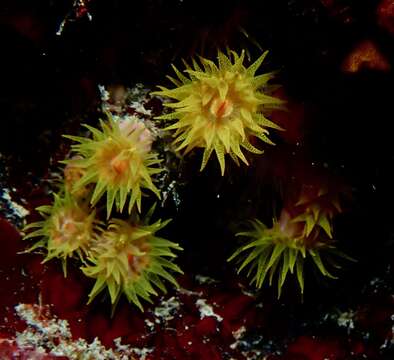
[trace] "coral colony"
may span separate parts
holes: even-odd
[[[274,96],[275,85],[270,84],[275,72],[258,73],[267,53],[245,66],[245,52],[228,51],[227,55],[219,51],[216,62],[205,58],[193,59],[192,66],[186,63],[183,72],[173,66],[177,78],[168,77],[174,88],[160,87],[150,95],[160,97],[168,110],[154,119],[153,124],[137,116],[120,117],[104,108],[106,119],[100,120],[100,129],[84,124],[89,136],[64,136],[74,142],[69,159],[64,160],[64,180],[51,206],[42,206],[37,209],[44,219],[27,226],[25,239],[39,238],[27,251],[45,249],[44,262],[57,258],[62,261],[65,277],[67,261],[72,258],[78,263],[83,274],[96,280],[88,298],[89,303],[107,288],[111,304],[114,308],[122,295],[143,311],[143,300],[151,302],[151,297],[166,291],[166,282],[177,287],[176,275],[183,272],[173,261],[182,248],[176,243],[160,237],[159,232],[170,220],[153,220],[155,207],[150,205],[165,195],[164,190],[158,186],[158,177],[168,170],[154,144],[158,136],[173,137],[168,143],[178,158],[192,152],[202,152],[201,171],[205,168],[214,151],[223,177],[226,173],[225,161],[228,155],[236,163],[250,164],[243,150],[258,155],[262,154],[264,145],[273,143],[269,136],[271,130],[285,130],[268,118],[271,110],[285,108],[284,101]],[[332,258],[346,256],[335,248],[333,237],[333,219],[341,210],[338,197],[329,195],[325,188],[317,186],[313,191],[301,191],[294,202],[284,200],[285,205],[270,227],[258,219],[245,219],[245,229],[235,234],[244,241],[228,260],[238,264],[238,272],[246,270],[251,283],[260,289],[267,278],[270,285],[276,280],[279,297],[288,274],[294,274],[302,294],[304,290],[304,263],[308,261],[315,265],[323,277],[333,277],[331,270],[340,267]]]

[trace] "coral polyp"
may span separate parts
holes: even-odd
[[[27,251],[31,251],[38,248],[44,248],[48,251],[44,261],[47,261],[54,258],[58,258],[62,260],[64,273],[66,273],[66,259],[76,256],[82,260],[88,253],[90,249],[91,243],[95,241],[99,227],[98,221],[95,218],[95,211],[89,211],[86,207],[79,204],[67,193],[63,196],[55,195],[53,205],[43,206],[36,208],[45,219],[42,221],[32,223],[25,228],[24,231],[35,229],[34,231],[27,233],[24,239],[36,237],[42,238]]]
[[[163,221],[159,220],[152,224],[143,224],[138,221],[130,223],[119,219],[112,219],[107,229],[102,235],[87,265],[81,269],[86,276],[96,279],[95,284],[89,295],[89,303],[103,290],[107,287],[112,305],[116,305],[121,293],[126,295],[127,299],[142,310],[141,298],[151,303],[151,295],[157,295],[154,286],[165,293],[166,289],[162,279],[167,280],[177,287],[177,283],[171,272],[182,273],[179,267],[166,258],[176,257],[172,250],[182,250],[178,244],[156,236],[155,233],[164,227],[169,221]]]
[[[253,153],[261,154],[262,151],[253,146],[249,140],[253,137],[257,138],[266,143],[273,144],[268,137],[269,133],[268,128],[282,129],[265,117],[265,111],[282,105],[282,100],[266,94],[269,87],[268,83],[274,76],[274,71],[260,75],[254,75],[267,55],[267,51],[248,67],[243,65],[245,54],[243,50],[240,55],[231,51],[229,57],[219,51],[217,66],[213,61],[200,57],[202,67],[193,59],[193,68],[186,64],[186,72],[188,76],[183,75],[174,65],[173,67],[178,79],[168,77],[177,88],[171,89],[159,86],[160,90],[152,93],[176,100],[178,102],[164,103],[168,107],[174,109],[172,113],[161,115],[158,119],[169,120],[178,119],[175,123],[167,127],[168,130],[176,130],[174,134],[174,143],[177,151],[183,150],[185,154],[196,148],[204,148],[201,170],[205,167],[214,150],[223,176],[225,169],[225,155],[229,154],[238,165],[238,159],[249,165],[241,147]]]
[[[286,210],[282,210],[279,220],[274,220],[273,226],[269,228],[257,219],[250,221],[250,230],[238,233],[235,235],[253,239],[245,245],[240,247],[227,261],[235,260],[239,263],[238,273],[248,267],[247,277],[252,277],[250,284],[254,283],[257,288],[261,288],[267,277],[270,287],[277,276],[277,283],[278,297],[281,296],[282,289],[288,273],[295,274],[302,294],[304,290],[304,260],[310,260],[322,275],[331,278],[335,278],[328,270],[322,259],[321,254],[325,254],[325,259],[335,268],[341,267],[333,260],[334,256],[351,259],[335,248],[331,239],[331,233],[326,226],[313,226],[313,232],[305,229],[309,226],[299,217],[293,218]]]
[[[73,186],[73,192],[79,192],[91,183],[95,184],[90,201],[94,207],[106,192],[106,206],[108,219],[114,204],[118,211],[122,211],[128,199],[128,210],[130,214],[135,204],[141,212],[141,203],[142,189],[148,189],[160,197],[159,191],[153,183],[151,176],[163,170],[158,166],[160,162],[156,154],[150,151],[152,139],[144,125],[136,119],[122,123],[115,122],[111,117],[108,123],[101,121],[102,130],[86,125],[84,126],[91,131],[93,138],[87,138],[76,136],[64,136],[80,143],[72,146],[72,150],[80,157],[66,161],[68,165],[80,169],[81,176]]]
[[[83,177],[85,171],[81,168],[72,163],[70,163],[65,166],[64,171],[64,187],[66,191],[76,198],[82,198],[87,195],[88,195],[89,191],[89,186],[81,187],[74,189],[74,184]],[[76,157],[73,159],[83,159],[80,157]]]
[[[301,213],[291,221],[305,223],[304,230],[304,236],[307,237],[313,232],[316,227],[320,227],[326,234],[329,238],[333,238],[332,231],[332,221],[334,216],[342,211],[339,199],[339,194],[336,192],[331,192],[323,186],[314,187],[305,184],[302,188],[301,194],[296,204],[296,208],[304,210],[297,210]]]

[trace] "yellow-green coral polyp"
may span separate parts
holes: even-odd
[[[184,150],[184,154],[197,147],[204,148],[201,170],[205,167],[214,150],[223,176],[225,169],[225,155],[229,154],[238,165],[238,158],[246,164],[249,164],[243,153],[241,148],[260,155],[262,151],[253,146],[249,141],[252,136],[272,145],[269,135],[268,128],[281,128],[266,118],[264,114],[267,109],[280,106],[282,101],[265,93],[268,81],[274,77],[273,72],[255,76],[266,55],[267,51],[248,67],[244,66],[244,51],[239,55],[233,51],[228,57],[221,52],[218,53],[218,65],[209,59],[200,58],[202,67],[193,59],[193,68],[186,64],[186,76],[173,66],[178,78],[168,77],[177,88],[171,89],[158,87],[162,90],[153,93],[161,96],[168,97],[177,101],[172,103],[165,103],[165,106],[175,109],[172,113],[159,116],[158,119],[170,120],[177,119],[175,123],[166,129],[171,130],[176,130],[174,134],[176,150]]]
[[[89,295],[89,302],[93,300],[101,291],[107,288],[113,305],[115,306],[122,292],[128,299],[142,310],[141,298],[151,303],[151,295],[157,295],[155,287],[164,292],[166,291],[162,278],[168,281],[174,285],[178,285],[171,272],[182,273],[179,267],[166,258],[172,258],[176,257],[172,250],[181,250],[178,244],[156,236],[156,232],[165,226],[168,222],[159,220],[152,224],[143,224],[138,222],[133,224],[117,219],[112,219],[107,229],[102,235],[93,254],[89,259],[89,264],[81,269],[85,275],[96,279],[95,285]]]
[[[44,220],[30,224],[24,230],[36,229],[28,233],[23,239],[38,237],[42,238],[27,251],[30,251],[39,248],[45,248],[47,251],[47,255],[43,261],[47,261],[54,258],[62,259],[64,272],[67,259],[76,255],[81,259],[89,252],[91,242],[95,240],[98,227],[94,211],[89,211],[86,207],[79,205],[67,192],[64,196],[56,195],[52,206],[42,206],[37,209],[44,218]]]
[[[247,268],[247,276],[251,278],[250,284],[254,283],[257,288],[261,288],[267,278],[270,286],[276,278],[277,283],[278,297],[281,296],[282,288],[286,279],[288,274],[295,274],[302,294],[304,291],[304,261],[308,259],[312,262],[323,276],[335,278],[327,269],[322,260],[321,254],[324,253],[327,261],[335,268],[340,266],[332,260],[333,256],[351,259],[331,245],[331,241],[327,241],[326,235],[320,232],[325,229],[318,227],[314,227],[313,232],[307,236],[305,229],[306,225],[298,219],[294,222],[284,210],[279,221],[274,221],[273,227],[269,228],[264,224],[258,220],[254,220],[250,221],[250,230],[236,234],[236,235],[252,239],[245,245],[240,247],[227,261],[235,260],[239,263],[238,273]]]
[[[118,211],[122,211],[129,198],[128,208],[129,214],[135,205],[141,210],[142,188],[148,189],[160,197],[159,191],[153,183],[151,176],[162,171],[158,166],[160,162],[156,154],[150,151],[150,140],[144,136],[145,128],[137,124],[121,128],[118,123],[110,118],[108,124],[101,121],[101,130],[85,125],[92,132],[92,138],[87,138],[75,136],[65,136],[80,143],[72,146],[72,150],[82,158],[68,160],[66,163],[71,164],[81,169],[83,175],[73,186],[75,192],[91,183],[95,184],[90,202],[94,206],[106,192],[107,215],[108,219],[114,204]]]

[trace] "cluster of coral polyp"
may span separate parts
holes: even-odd
[[[40,237],[38,241],[28,251],[43,248],[47,253],[44,261],[56,258],[62,259],[65,276],[67,258],[77,258],[82,272],[96,281],[89,295],[89,303],[106,287],[114,307],[123,293],[130,302],[143,309],[140,298],[150,302],[151,295],[157,295],[157,290],[165,291],[164,279],[177,286],[173,273],[181,273],[181,269],[170,261],[176,256],[172,250],[182,250],[177,243],[157,237],[156,232],[162,229],[168,222],[159,220],[150,223],[154,206],[144,218],[140,217],[142,189],[147,189],[160,198],[159,191],[153,183],[152,176],[162,171],[158,157],[151,147],[153,137],[140,118],[135,116],[116,121],[109,115],[108,120],[100,122],[101,130],[85,125],[92,137],[65,136],[79,143],[72,146],[73,157],[65,161],[64,182],[54,200],[54,205],[37,208],[45,220],[28,225],[25,230],[36,229],[28,233],[25,238]],[[114,213],[121,216],[127,202],[127,220],[118,219]],[[106,221],[101,219],[102,208],[106,209]],[[106,201],[100,202],[105,195]]]
[[[71,159],[65,160],[64,183],[52,206],[37,208],[45,220],[27,226],[36,230],[27,234],[26,238],[41,237],[29,250],[44,248],[47,253],[44,261],[56,258],[62,259],[65,275],[67,258],[78,258],[82,273],[96,281],[89,295],[89,303],[106,288],[111,302],[114,307],[123,293],[131,303],[143,310],[141,299],[151,302],[151,295],[157,295],[157,290],[166,291],[163,279],[177,286],[175,274],[183,272],[172,260],[176,257],[173,250],[182,250],[179,245],[156,235],[169,221],[150,222],[155,206],[142,218],[141,213],[143,195],[154,200],[161,198],[165,190],[155,182],[159,174],[179,171],[162,165],[168,151],[178,156],[182,149],[184,154],[203,147],[202,171],[214,150],[223,176],[225,172],[225,155],[229,154],[239,166],[238,158],[248,165],[247,159],[241,148],[256,154],[263,153],[253,145],[259,139],[268,144],[274,144],[268,137],[269,129],[283,130],[266,117],[270,110],[282,108],[283,101],[271,95],[275,86],[268,84],[275,73],[256,74],[265,57],[266,52],[247,68],[244,64],[245,53],[229,52],[228,56],[218,52],[218,63],[202,58],[199,63],[193,59],[193,68],[186,64],[185,75],[173,66],[179,80],[168,77],[176,87],[172,89],[163,88],[151,94],[172,98],[163,104],[173,110],[155,118],[143,119],[134,115],[108,117],[106,121],[100,120],[100,129],[86,125],[90,137],[64,136],[77,143],[71,146]],[[339,266],[331,256],[347,257],[334,248],[332,230],[334,216],[341,211],[337,196],[328,195],[323,186],[316,185],[312,191],[300,191],[296,200],[283,199],[285,203],[278,219],[274,219],[270,227],[258,220],[251,220],[247,229],[236,235],[249,239],[228,260],[238,260],[238,271],[248,268],[247,275],[259,289],[268,277],[270,286],[276,278],[279,295],[289,273],[295,273],[302,293],[304,289],[304,263],[310,260],[324,276],[333,277],[325,264],[326,259],[334,268]],[[170,146],[166,139],[175,137]],[[154,146],[161,141],[163,146]]]

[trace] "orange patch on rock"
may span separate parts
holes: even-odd
[[[345,59],[342,64],[342,71],[350,73],[354,73],[358,72],[363,69],[368,69],[382,71],[389,71],[391,67],[389,63],[385,57],[373,42],[369,40],[365,40],[357,45],[352,51]]]

